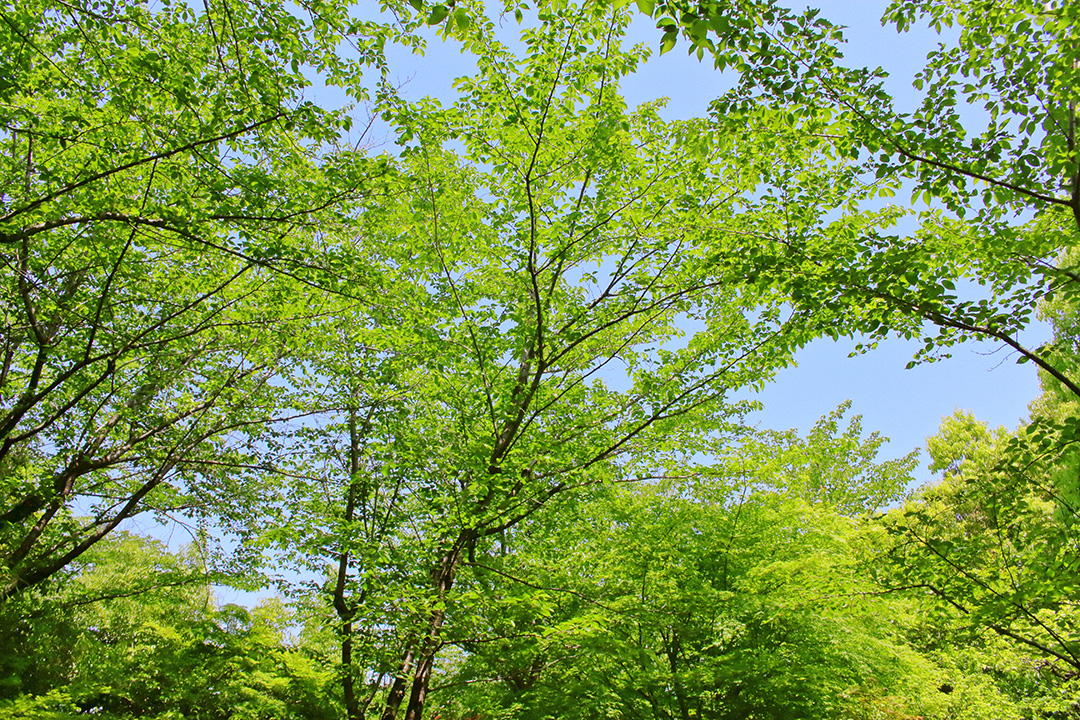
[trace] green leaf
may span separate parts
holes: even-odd
[[[467,12],[461,8],[456,8],[453,13],[453,17],[457,28],[461,31],[467,30],[471,23],[471,20]]]
[[[669,31],[663,35],[661,42],[661,49],[660,54],[662,55],[672,49],[676,45],[678,36],[677,31]]]
[[[434,25],[443,21],[450,12],[446,5],[438,4],[433,7],[429,16],[426,22],[429,25]]]

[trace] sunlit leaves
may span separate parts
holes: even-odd
[[[347,111],[320,109],[305,100],[301,65],[319,68],[330,82],[345,83],[358,64],[378,64],[381,50],[360,60],[337,60],[336,45],[345,32],[354,32],[361,55],[384,42],[389,33],[352,26],[340,5],[317,4],[306,23],[274,3],[209,3],[199,12],[185,5],[85,7],[45,2],[27,4],[4,23],[4,57],[12,57],[1,115],[4,148],[0,244],[5,274],[0,293],[0,461],[36,473],[32,483],[21,472],[0,509],[4,527],[0,548],[6,567],[2,595],[15,594],[61,570],[126,518],[151,508],[165,516],[180,509],[242,526],[252,521],[257,483],[251,483],[257,439],[282,408],[280,383],[291,341],[317,303],[305,303],[303,288],[342,292],[368,268],[345,243],[324,254],[331,235],[356,216],[359,199],[380,194],[393,182],[387,161],[360,157],[340,141],[352,124]],[[221,503],[220,497],[238,493],[249,502]]]

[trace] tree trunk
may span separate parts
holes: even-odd
[[[342,678],[343,698],[346,710],[346,716],[348,720],[362,720],[362,714],[355,694],[353,665],[352,664],[352,622],[344,622],[343,627],[341,658],[343,674]]]
[[[382,720],[394,720],[404,696],[407,682],[406,678],[411,669],[415,652],[415,647],[412,640],[408,640],[399,668],[392,686],[388,694]]]
[[[679,661],[681,653],[681,639],[677,631],[673,629],[670,638],[665,638],[665,652],[668,657],[674,691],[682,720],[690,720],[690,715],[685,688],[679,676]]]
[[[350,554],[343,549],[339,556],[339,564],[333,599],[333,605],[342,623],[342,642],[341,653],[343,698],[347,720],[362,720],[362,711],[357,701],[355,690],[355,682],[352,655],[353,628],[352,621],[356,613],[356,606],[363,603],[366,592],[366,587],[360,592],[360,597],[352,602],[346,600],[345,595],[350,559]],[[349,409],[350,450],[349,461],[350,478],[348,486],[344,519],[346,525],[354,520],[356,501],[356,485],[360,468],[361,436],[367,429],[367,422],[363,428],[357,428],[357,408],[353,404]]]
[[[403,720],[421,720],[433,670],[435,658],[441,644],[441,630],[445,620],[444,602],[453,585],[458,567],[465,549],[475,538],[475,530],[461,530],[457,538],[432,572],[432,578],[436,591],[436,605],[428,617],[424,634],[417,655],[415,641],[407,646],[398,675],[388,697],[382,720],[394,720],[405,693],[406,677],[414,657],[416,662],[412,677],[408,703]]]
[[[441,630],[445,617],[445,612],[437,608],[432,614],[429,620],[428,631],[425,637],[413,679],[409,703],[403,720],[421,720],[424,706],[429,687],[435,659],[439,646]]]

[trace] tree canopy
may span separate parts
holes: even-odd
[[[883,18],[902,32],[918,21],[962,28],[913,81],[925,100],[912,115],[896,111],[880,70],[844,66],[841,30],[815,11],[795,12],[768,0],[729,3],[541,1],[490,8],[475,2],[387,4],[368,17],[347,2],[98,3],[43,0],[3,6],[0,27],[0,259],[0,619],[0,709],[13,717],[498,718],[1070,717],[1077,714],[1076,519],[1077,414],[1076,249],[1080,235],[1080,176],[1075,117],[1078,11],[1066,3],[949,4],[894,1]],[[928,447],[938,483],[910,492],[917,453],[881,461],[882,441],[842,404],[805,433],[754,426],[752,397],[813,340],[852,338],[861,353],[892,334],[923,342],[911,363],[940,360],[965,339],[994,339],[1039,368],[1045,389],[1025,428],[990,430],[963,412],[945,420]],[[625,39],[632,16],[656,17],[659,52],[685,47],[735,80],[702,118],[665,120],[662,101],[631,107],[619,87],[652,51]],[[476,64],[446,99],[408,99],[393,86],[397,48],[422,53],[429,26]],[[213,584],[265,588],[276,581],[284,596],[250,609],[215,603]],[[175,553],[131,530],[149,516],[191,528],[191,543]],[[343,90],[345,107],[322,107],[308,98],[313,82]],[[1036,347],[1022,335],[1040,313],[1056,333]],[[377,131],[393,139],[393,148],[368,144]]]

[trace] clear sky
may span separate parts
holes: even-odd
[[[1034,364],[1016,365],[1017,356],[999,343],[971,343],[954,348],[952,359],[907,370],[903,369],[921,343],[896,340],[884,343],[868,355],[846,358],[856,342],[822,340],[805,349],[799,356],[799,366],[786,371],[758,397],[766,407],[760,418],[764,426],[807,430],[819,416],[849,398],[853,400],[852,411],[863,415],[865,429],[879,430],[893,441],[886,452],[897,457],[912,448],[924,445],[927,437],[934,434],[942,417],[958,409],[971,410],[982,421],[1011,428],[1027,416],[1027,404],[1040,393]],[[893,27],[883,28],[878,20],[887,3],[867,0],[818,1],[823,16],[847,27],[848,48],[844,56],[851,66],[882,66],[890,75],[887,86],[902,111],[914,110],[920,100],[911,85],[912,78],[923,66],[926,54],[947,38],[927,29],[898,35]],[[1049,327],[1041,324],[1032,328],[1023,342],[1031,347],[1050,337]],[[924,469],[918,476],[923,481],[931,479]]]

